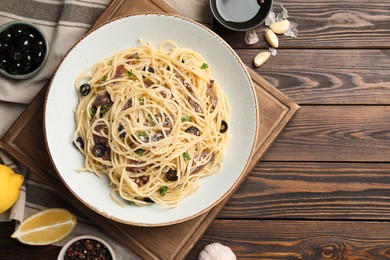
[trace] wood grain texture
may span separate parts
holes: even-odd
[[[13,232],[15,228],[15,222],[0,222],[0,259],[5,260],[30,260],[43,259],[41,260],[57,259],[58,254],[62,247],[54,246],[32,246],[23,244],[16,240],[10,237]]]
[[[300,105],[319,105],[323,104],[330,105],[359,104],[364,105],[375,104],[390,105],[390,50],[380,49],[382,50],[316,50],[307,49],[301,50],[278,50],[277,56],[273,56],[262,66],[256,69],[253,64],[253,59],[260,50],[243,50],[237,50],[237,52],[244,62],[280,90]]]
[[[278,139],[262,160],[265,161],[303,161],[364,162],[390,162],[390,106],[304,106],[293,121],[286,127]]]
[[[281,221],[277,220],[273,221],[249,220],[218,220],[213,223],[205,234],[189,254],[188,259],[196,259],[199,253],[205,245],[216,242],[229,246],[237,256],[238,259],[314,259],[318,260],[333,259],[370,259],[381,260],[390,259],[390,222],[324,221]]]
[[[252,171],[229,202],[219,214],[217,218],[230,219],[305,219],[340,220],[345,219],[390,220],[390,164],[384,163],[334,163],[270,162],[260,162]]]
[[[333,0],[311,1],[299,0],[274,1],[274,11],[279,12],[282,10],[280,6],[281,3],[288,11],[290,21],[298,24],[299,33],[297,40],[286,36],[279,36],[279,48],[299,49],[301,48],[314,49],[325,48],[337,49],[384,48],[390,48],[390,28],[388,25],[390,22],[390,2],[377,0],[373,1],[355,0],[345,0],[343,1]],[[221,35],[234,49],[243,48],[264,48],[269,46],[266,42],[263,37],[266,26],[262,25],[256,29],[261,39],[260,43],[251,46],[247,46],[244,41],[244,32],[233,32],[224,28],[219,25],[215,25],[215,31]]]

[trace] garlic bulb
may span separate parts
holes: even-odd
[[[208,245],[199,253],[198,260],[237,260],[236,256],[230,248],[219,243],[214,243]]]

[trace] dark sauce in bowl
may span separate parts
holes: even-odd
[[[11,22],[1,27],[0,36],[0,69],[2,74],[11,78],[20,79],[28,78],[34,76],[42,67],[46,61],[48,50],[48,45],[43,33],[35,25],[25,22]]]

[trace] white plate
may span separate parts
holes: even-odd
[[[108,218],[127,224],[146,226],[160,226],[181,222],[197,216],[214,206],[229,193],[242,177],[253,151],[258,129],[257,103],[253,86],[249,75],[240,59],[227,43],[210,30],[188,19],[178,16],[159,14],[141,14],[121,18],[105,24],[87,35],[73,47],[61,63],[54,76],[46,98],[44,113],[44,128],[47,148],[53,163],[59,175],[69,190],[82,202],[95,211]],[[192,49],[200,53],[211,67],[214,77],[227,96],[231,107],[231,121],[229,125],[230,139],[225,151],[225,156],[222,169],[214,176],[203,178],[199,189],[193,194],[182,200],[178,207],[171,209],[156,205],[142,207],[130,206],[120,206],[111,199],[108,180],[104,178],[100,179],[92,173],[78,173],[77,168],[83,165],[84,158],[72,143],[72,138],[75,128],[74,111],[78,103],[77,93],[73,83],[78,75],[100,60],[116,52],[133,47],[139,46],[139,37],[157,47],[163,41],[169,39],[175,41],[179,46]]]

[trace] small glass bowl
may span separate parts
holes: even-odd
[[[72,245],[78,241],[84,240],[87,239],[96,241],[104,245],[108,250],[113,260],[117,260],[116,259],[113,248],[105,241],[102,239],[98,237],[91,235],[83,235],[74,238],[67,242],[62,248],[57,258],[57,260],[64,260],[67,251]]]
[[[248,17],[248,20],[241,22],[228,21],[222,17],[223,10],[219,10],[217,2],[221,1],[222,4],[225,0],[209,0],[210,8],[215,19],[222,25],[227,28],[231,30],[238,31],[248,31],[254,29],[263,23],[266,18],[272,9],[273,0],[265,0],[264,2],[256,14],[252,17]],[[221,4],[219,7],[220,8],[224,7]],[[256,0],[251,1],[256,2]],[[241,4],[243,4],[240,0]]]
[[[0,26],[0,35],[4,34],[4,32],[15,32],[11,34],[13,38],[9,41],[17,40],[22,35],[15,36],[17,30],[14,28],[23,28],[41,39],[39,47],[44,51],[44,54],[40,53],[39,57],[43,55],[39,62],[32,63],[34,70],[28,70],[26,73],[20,72],[14,74],[9,72],[5,69],[0,68],[0,74],[8,78],[17,80],[28,79],[36,76],[39,71],[44,67],[47,61],[49,53],[49,45],[46,37],[42,30],[37,26],[35,24],[23,21],[12,21],[7,23]],[[10,58],[6,52],[6,50],[11,45],[20,52],[22,53],[23,60],[26,56],[26,51],[30,51],[29,47],[22,47],[14,42],[4,42],[0,37],[0,60],[4,57]],[[29,39],[35,45],[36,38],[28,38],[24,32],[22,37],[27,37],[27,43]],[[17,63],[21,64],[25,61],[19,61]],[[22,39],[26,41],[26,38]],[[22,40],[19,42],[23,42]]]

